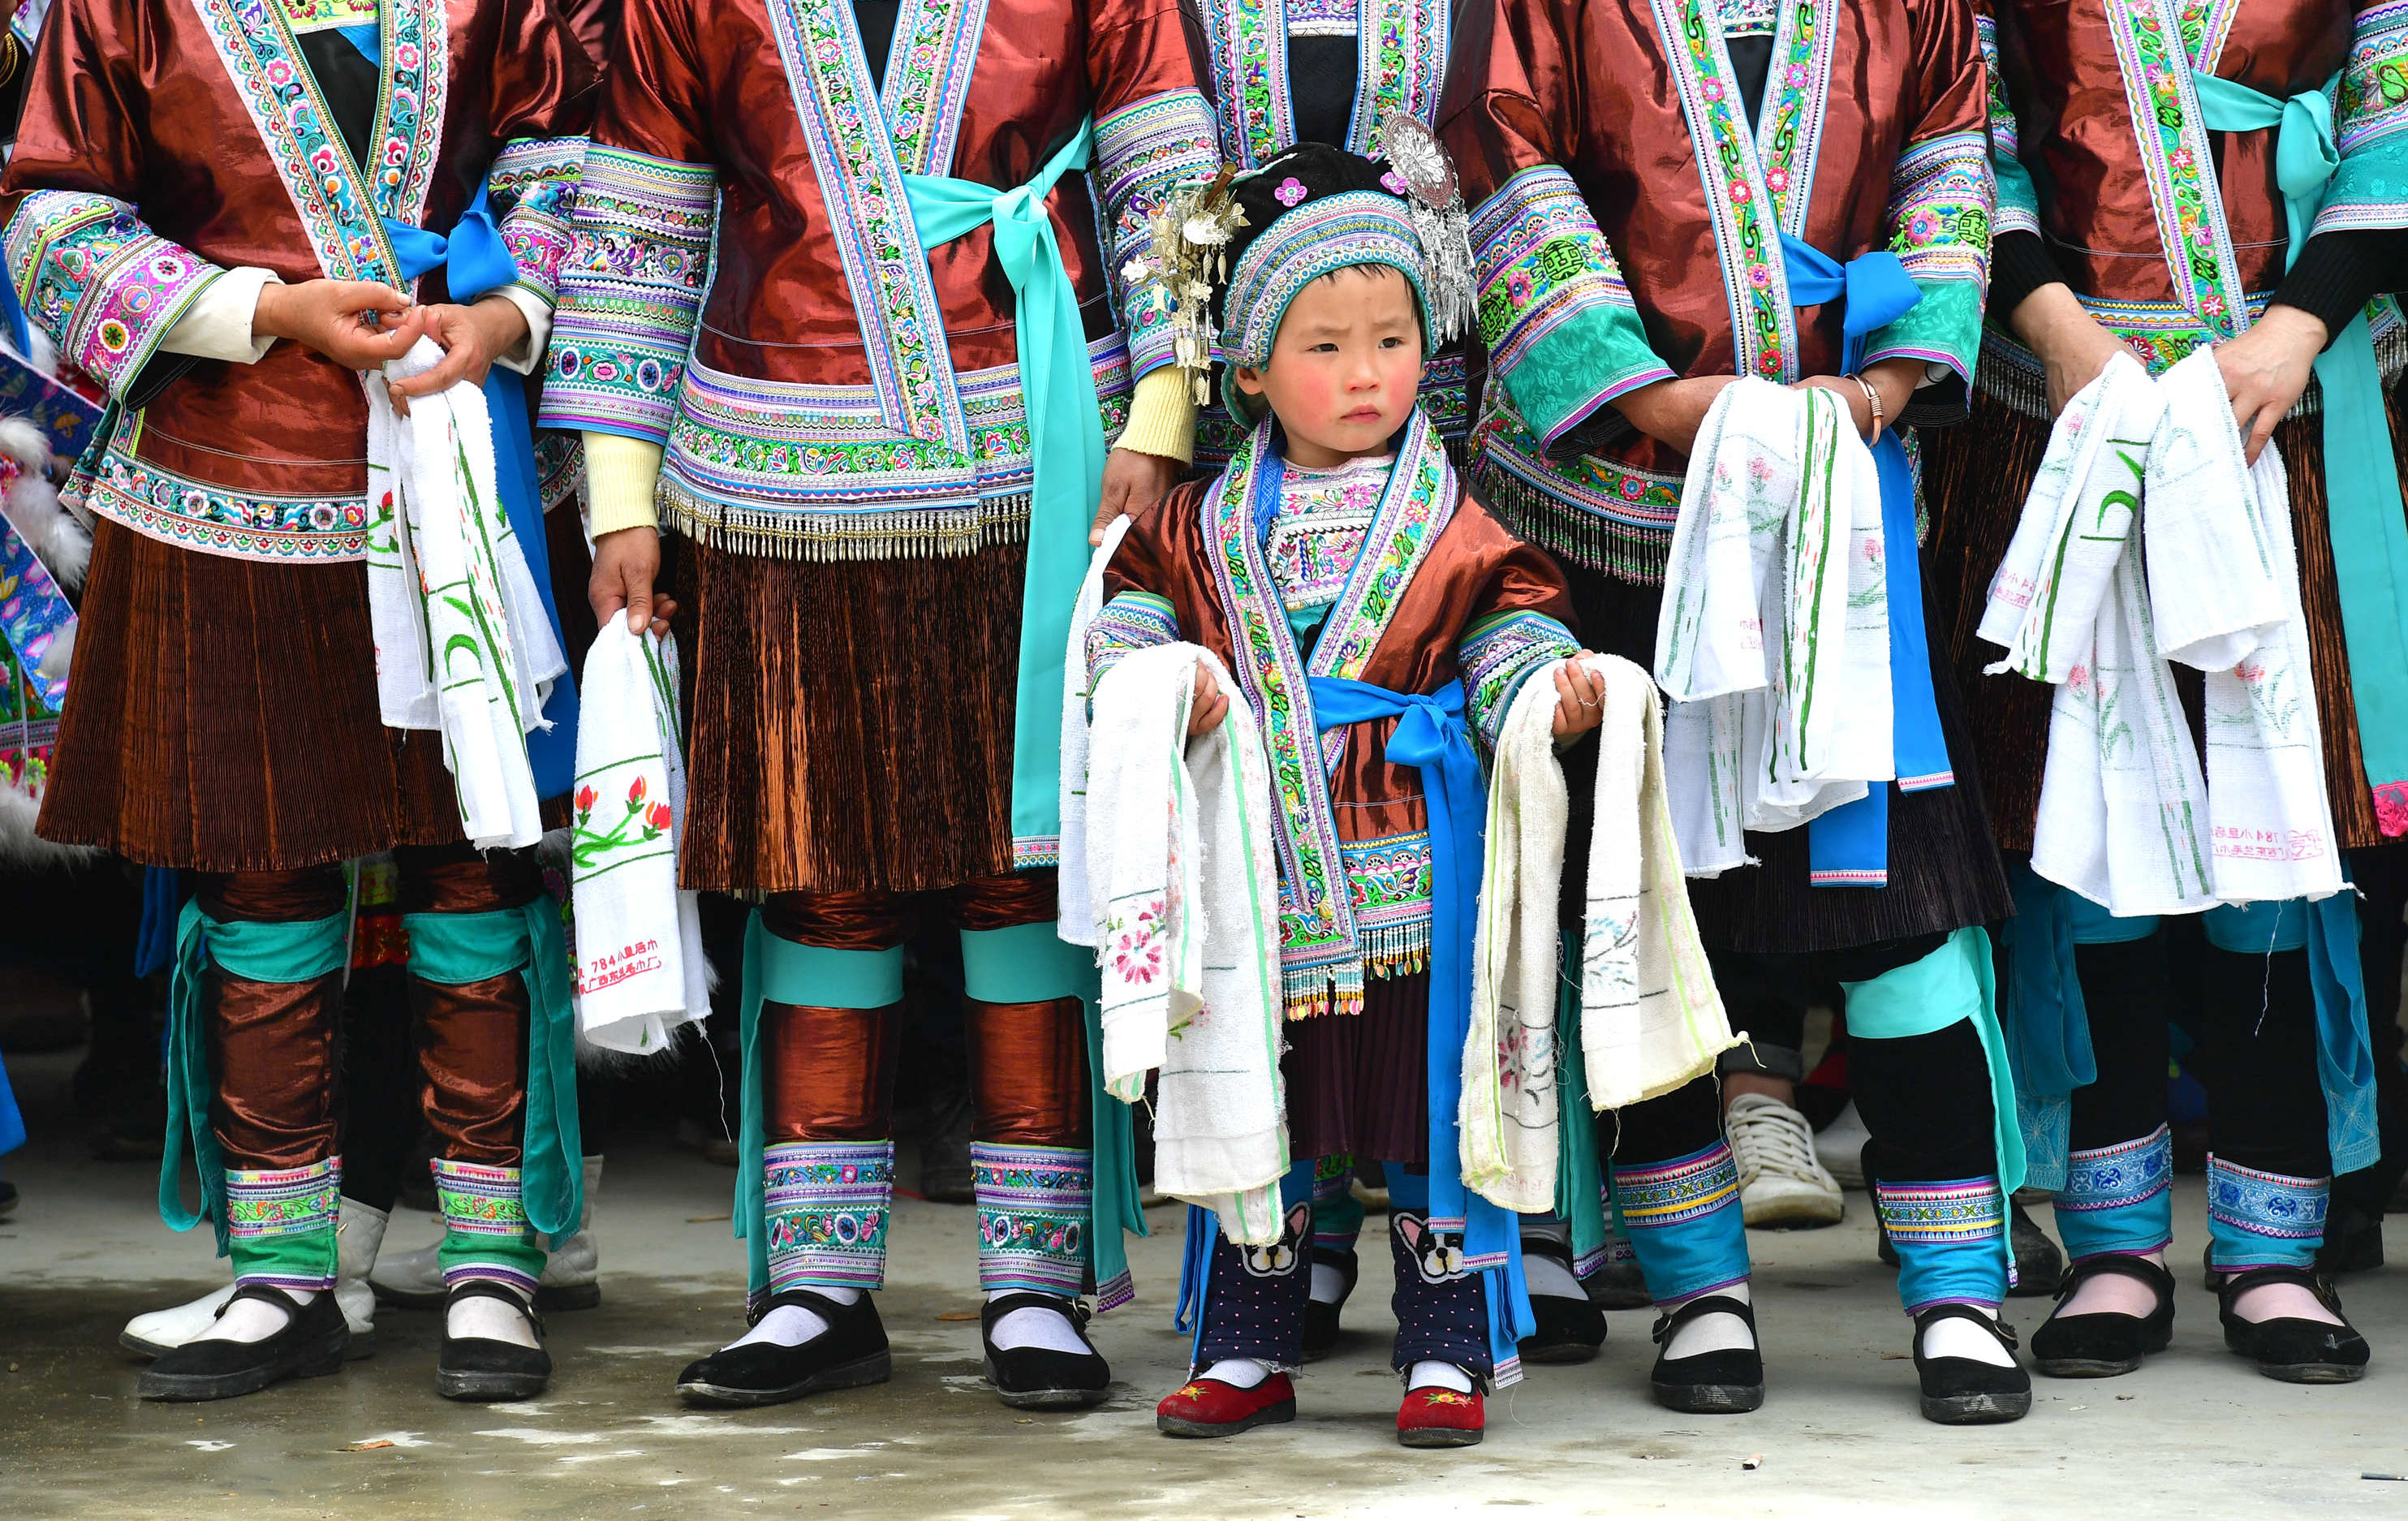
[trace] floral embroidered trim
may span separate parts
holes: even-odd
[[[2007,92],[1995,20],[1986,14],[1975,17],[1978,41],[1985,64],[1987,124],[1989,150],[1994,166],[2019,161],[2019,128]],[[1998,205],[1992,231],[1994,237],[2012,232],[2040,233],[2036,205],[2022,187],[2011,194],[2006,184],[1998,185]]]
[[[1121,591],[1100,610],[1087,630],[1086,653],[1091,693],[1122,659],[1138,650],[1178,641],[1180,632],[1173,604],[1166,597],[1134,588]]]
[[[2344,159],[2384,139],[2408,131],[2408,0],[2394,0],[2361,10],[2356,19],[2353,40],[2340,78],[2335,116],[2337,144]]]
[[[1656,1165],[1633,1168],[1612,1167],[1612,1186],[1623,1224],[1632,1231],[1663,1229],[1686,1225],[1714,1212],[1739,1206],[1739,1176],[1733,1153],[1726,1142],[1719,1141],[1697,1152]]]
[[[2134,133],[2177,300],[2219,339],[2237,335],[2243,322],[2238,268],[2187,57],[2179,44],[2180,34],[2166,24],[2158,0],[2106,0],[2105,14],[2116,50]]]
[[[970,1149],[980,1234],[979,1267],[981,1288],[986,1292],[1024,1290],[1074,1299],[1086,1289],[1093,1176],[1091,1155],[1086,1150],[975,1142]]]
[[[1228,157],[1252,170],[1294,142],[1293,110],[1287,78],[1285,36],[1284,20],[1267,0],[1211,0],[1197,7],[1202,21],[1220,112],[1221,142]]]
[[[676,392],[698,318],[714,222],[714,171],[710,165],[678,163],[595,143],[584,157],[572,217],[570,247],[559,269],[559,291],[541,417],[545,427],[611,432],[663,443],[668,431]]]
[[[1470,228],[1480,282],[1479,319],[1483,340],[1499,375],[1509,372],[1538,340],[1585,310],[1604,306],[1636,311],[1634,300],[1606,239],[1576,182],[1559,166],[1544,165],[1516,173],[1475,211]]]
[[[503,238],[521,272],[517,282],[551,303],[556,301],[560,268],[572,243],[572,217],[588,143],[582,136],[558,139],[517,139],[504,145],[487,174],[491,208]]]
[[[904,174],[944,175],[950,172],[958,137],[960,118],[984,28],[987,0],[905,0],[896,26],[882,77],[881,106],[896,164]]]
[[[518,1240],[526,1234],[527,1224],[521,1195],[521,1169],[434,1158],[430,1160],[440,1212],[444,1215],[448,1232],[459,1236]]]
[[[2066,1181],[2056,1196],[2056,1209],[2069,1212],[2087,1212],[2133,1207],[2167,1191],[2171,1186],[2172,1161],[2170,1129],[2162,1124],[2147,1136],[2114,1146],[2069,1153]]]
[[[1434,858],[1430,838],[1426,830],[1340,844],[1365,971],[1371,977],[1401,976],[1425,969],[1430,948],[1433,921]]]
[[[337,1222],[340,1178],[339,1159],[331,1157],[297,1168],[274,1169],[226,1169],[227,1234],[232,1241],[257,1241],[278,1237],[334,1230]]]
[[[1374,156],[1382,124],[1392,115],[1402,111],[1434,127],[1451,50],[1453,6],[1428,0],[1362,0],[1355,31],[1358,41],[1357,87],[1348,135],[1349,151],[1362,156]]]
[[[10,279],[28,319],[56,344],[62,353],[120,397],[194,300],[222,271],[221,267],[151,232],[130,203],[87,193],[46,190],[26,196],[7,228],[4,245]]]
[[[238,492],[189,478],[121,452],[133,443],[120,436],[89,475],[79,473],[75,481],[80,503],[93,512],[153,538],[208,552],[275,563],[347,561],[365,558],[367,525],[366,497],[281,496]]]
[[[1996,190],[1985,140],[1980,133],[1967,132],[1910,144],[1892,171],[1890,196],[1885,221],[1890,236],[1889,248],[1917,282],[1957,280],[1986,283]]]
[[[2242,1233],[2274,1242],[2321,1241],[2328,1212],[2330,1180],[2299,1178],[2247,1169],[2212,1155],[2209,1161],[2207,1192],[2210,1221]],[[2240,1266],[2239,1262],[2227,1262],[2219,1250],[2217,1266]]]
[[[1143,286],[1133,286],[1123,272],[1131,260],[1150,247],[1152,218],[1155,210],[1180,185],[1210,178],[1221,162],[1212,112],[1200,92],[1181,89],[1151,96],[1099,119],[1095,127],[1095,163],[1090,175],[1101,196],[1100,225],[1108,231],[1107,277],[1127,338],[1135,374],[1140,378],[1172,360],[1170,316]]]
[[[32,696],[31,712],[19,712],[18,717],[62,712],[67,683],[67,664],[77,625],[77,612],[32,547],[5,518],[0,518],[0,708],[16,706],[11,700],[21,690]],[[0,467],[0,490],[12,482],[18,473],[14,468]]]
[[[780,1142],[765,1148],[765,1235],[772,1294],[796,1287],[857,1287],[873,1290],[882,1285],[893,1185],[893,1142],[880,1141],[862,1142]]]
[[[1458,661],[1467,696],[1467,715],[1483,743],[1493,750],[1506,716],[1523,681],[1541,663],[1572,655],[1580,650],[1579,642],[1559,621],[1541,612],[1519,610],[1497,613],[1473,624],[1459,640]]]
[[[296,34],[346,26],[378,23],[380,7],[377,0],[278,0],[283,14]]]
[[[1780,225],[1794,236],[1803,237],[1828,98],[1835,33],[1832,25],[1837,0],[1781,0],[1771,55],[1772,77],[1768,80],[1753,141]],[[1735,87],[1735,77],[1727,72],[1720,77],[1726,89]]]

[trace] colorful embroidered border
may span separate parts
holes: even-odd
[[[340,1178],[339,1158],[332,1157],[294,1169],[226,1169],[227,1235],[232,1241],[252,1241],[335,1229],[338,1208]]]
[[[765,1148],[765,1227],[771,1294],[797,1287],[856,1287],[873,1290],[882,1286],[894,1177],[894,1147],[891,1141],[858,1142],[780,1142]]]
[[[1614,459],[1588,454],[1552,456],[1500,396],[1498,408],[1479,429],[1475,482],[1479,495],[1514,532],[1578,565],[1640,584],[1661,583],[1680,508],[1684,477],[1648,471]]]
[[[1203,24],[1219,114],[1220,139],[1224,153],[1245,169],[1254,169],[1296,140],[1287,69],[1285,16],[1275,0],[1207,0],[1197,7]]]
[[[1170,314],[1149,286],[1131,286],[1123,270],[1150,245],[1152,219],[1157,208],[1182,184],[1208,179],[1221,163],[1212,110],[1199,91],[1177,90],[1153,95],[1099,118],[1095,126],[1095,161],[1090,177],[1101,194],[1099,224],[1110,236],[1105,270],[1127,337],[1135,374],[1140,377],[1171,361]]]
[[[1786,382],[1796,379],[1795,319],[1778,243],[1776,214],[1754,141],[1739,114],[1742,101],[1715,19],[1703,0],[1650,0],[1697,151],[1694,159],[1704,188],[1733,322],[1737,372]]]
[[[1579,642],[1559,621],[1541,612],[1519,610],[1498,613],[1475,623],[1462,637],[1457,655],[1468,697],[1467,711],[1474,731],[1492,751],[1512,700],[1522,682],[1538,665],[1549,660],[1566,658],[1579,651]]]
[[[36,191],[21,203],[6,232],[5,246],[10,278],[27,317],[57,345],[59,352],[119,396],[139,373],[164,338],[204,290],[223,272],[221,267],[151,232],[130,203],[82,192]]]
[[[1837,0],[1781,0],[1771,55],[1771,74],[1762,100],[1753,145],[1762,167],[1765,189],[1772,195],[1776,222],[1793,236],[1803,237],[1827,112],[1834,46]],[[1735,75],[1727,72],[1720,78],[1727,88],[1736,85]]]
[[[1897,1185],[1878,1183],[1874,1190],[1876,1209],[1893,1241],[1902,1246],[1994,1241],[2002,1238],[2005,1227],[2005,1204],[1995,1177],[1949,1182]]]
[[[2247,1169],[2211,1155],[2207,1181],[2207,1202],[2211,1223],[2241,1236],[2267,1241],[2270,1256],[2290,1261],[2297,1251],[2274,1243],[2320,1242],[2326,1227],[2330,1179],[2305,1179]],[[2249,1266],[2246,1255],[2228,1261],[2219,1249],[2216,1267]]]
[[[1025,535],[1034,471],[1021,377],[1016,363],[951,377],[971,442],[966,453],[944,443],[897,435],[888,426],[873,387],[810,385],[743,378],[692,361],[681,379],[660,482],[660,499],[680,529],[720,548],[818,560],[915,554],[964,554]],[[1107,446],[1125,426],[1131,387],[1126,351],[1117,334],[1092,341],[1088,350]]]
[[[1625,1225],[1632,1231],[1665,1229],[1686,1225],[1722,1210],[1739,1208],[1740,1181],[1735,1159],[1727,1142],[1719,1141],[1688,1155],[1651,1166],[1612,1168],[1612,1187]]]
[[[1348,135],[1348,150],[1361,156],[1373,156],[1383,123],[1392,115],[1404,112],[1433,127],[1443,89],[1452,39],[1452,6],[1431,0],[1360,0],[1356,28],[1358,43],[1357,87]]]
[[[984,31],[987,0],[904,0],[892,37],[881,89],[881,108],[897,167],[905,174],[945,175],[950,172],[958,138],[961,113]]]
[[[968,435],[959,398],[950,384],[952,357],[926,254],[909,205],[900,167],[867,71],[852,7],[838,0],[767,0],[768,11],[825,213],[824,224],[836,241],[883,419],[892,432],[968,452]],[[937,83],[933,69],[921,82],[929,89]]]
[[[2359,10],[2337,92],[2334,128],[2342,159],[2311,235],[2337,228],[2391,229],[2408,225],[2408,0],[2392,0]]]
[[[1425,829],[1362,841],[1341,842],[1340,849],[1363,964],[1368,977],[1407,976],[1426,968],[1431,942],[1434,865],[1430,838]]]
[[[1989,165],[1987,146],[1981,133],[1968,132],[1928,139],[1910,145],[1901,154],[1891,177],[1890,199],[1885,218],[1891,250],[1917,282],[1955,280],[1986,283],[1996,190]]]
[[[279,0],[281,9],[296,34],[357,25],[372,25],[378,22],[380,7],[378,0]]]
[[[1431,303],[1424,283],[1422,249],[1402,198],[1369,190],[1326,195],[1287,211],[1247,246],[1231,273],[1225,296],[1224,358],[1232,365],[1258,366],[1268,362],[1278,328],[1294,296],[1313,280],[1341,267],[1382,264],[1400,271],[1412,286],[1423,319],[1425,352],[1435,352],[1440,345],[1431,323]]]
[[[666,438],[678,386],[696,323],[709,270],[714,217],[714,169],[594,144],[585,155],[573,214],[569,250],[562,265],[541,422],[545,427],[611,432],[662,443]]]
[[[1515,174],[1476,210],[1470,226],[1479,280],[1479,319],[1483,339],[1499,374],[1507,374],[1539,339],[1586,309],[1613,306],[1636,312],[1635,303],[1608,243],[1576,182],[1559,166],[1542,165]],[[1653,367],[1638,366],[1629,377],[1607,377],[1610,399],[1613,383],[1638,377],[1662,378],[1660,362]]]
[[[1093,1185],[1092,1157],[1086,1150],[975,1142],[970,1146],[974,1190],[980,1224],[979,1269],[981,1288],[987,1292],[1023,1290],[1075,1299],[1085,1291]]]
[[[2241,0],[2181,0],[2176,22],[2184,41],[2186,52],[2195,71],[2214,72],[2221,54],[2232,22],[2240,7]]]
[[[182,475],[127,453],[136,441],[120,437],[98,461],[95,471],[77,476],[78,502],[89,510],[152,538],[208,552],[273,563],[324,563],[362,559],[366,556],[367,519],[366,496],[284,496],[236,492]]]
[[[2125,86],[2132,130],[2149,188],[2160,238],[2178,301],[2220,339],[2242,330],[2242,293],[2237,265],[2188,60],[2156,0],[2106,0],[2105,13]]]
[[[1433,125],[1442,89],[1451,36],[1451,8],[1423,0],[1336,0],[1308,7],[1268,0],[1207,0],[1197,7],[1203,22],[1218,109],[1223,155],[1250,170],[1296,144],[1287,43],[1289,36],[1353,36],[1358,42],[1357,71],[1346,146],[1354,153],[1370,156],[1385,118],[1401,110]]]
[[[1122,659],[1138,650],[1179,641],[1179,628],[1175,610],[1168,598],[1138,589],[1126,589],[1106,603],[1089,625],[1085,645],[1090,694]]]
[[[440,1211],[451,1232],[466,1236],[517,1240],[525,1234],[527,1224],[521,1195],[521,1169],[436,1158],[429,1160]]]
[[[1985,66],[1988,146],[1993,165],[2019,161],[2019,128],[2007,90],[1994,18],[1983,13],[1975,18],[1978,40]],[[2022,196],[2010,197],[2004,185],[2000,185],[1993,228],[1993,237],[2012,232],[2040,233],[2036,204],[2027,204]]]
[[[495,158],[487,178],[491,209],[520,272],[517,283],[552,304],[557,297],[560,268],[571,247],[574,207],[588,143],[584,137],[552,139],[518,139],[506,143]]]
[[[2138,1205],[2171,1189],[2172,1160],[2170,1128],[2162,1124],[2146,1137],[2107,1147],[2069,1152],[2066,1184],[2055,1194],[2056,1208],[2061,1212],[2087,1212],[2127,1208]]]

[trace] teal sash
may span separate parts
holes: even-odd
[[[2365,771],[2385,835],[2408,834],[2408,528],[2371,330],[2361,312],[2314,362],[2322,391],[2327,498],[2335,572]],[[2201,71],[2193,78],[2205,126],[2215,131],[2277,130],[2276,166],[2289,229],[2286,265],[2297,261],[2341,161],[2332,128],[2331,86],[2281,100]]]
[[[1012,831],[1021,866],[1052,860],[1060,834],[1058,790],[1063,664],[1073,606],[1088,563],[1087,533],[1100,497],[1105,449],[1098,403],[1075,287],[1068,276],[1044,202],[1057,179],[1092,160],[1091,120],[1026,184],[1008,192],[953,178],[907,174],[901,176],[923,246],[928,251],[991,222],[995,255],[1015,294],[1014,328],[1034,473],[1024,588],[1013,746]]]

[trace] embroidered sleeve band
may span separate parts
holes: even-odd
[[[1501,725],[1523,682],[1542,663],[1578,653],[1580,644],[1561,623],[1546,614],[1524,610],[1499,613],[1474,624],[1460,642],[1459,662],[1468,700],[1467,716],[1484,744],[1493,751]]]
[[[588,151],[576,196],[569,250],[560,267],[559,302],[541,423],[561,429],[617,433],[659,443],[666,440],[678,382],[699,312],[713,227],[713,171],[707,165],[671,162],[596,144]]]
[[[1086,649],[1090,692],[1126,655],[1138,650],[1179,641],[1179,632],[1175,610],[1168,599],[1147,592],[1127,589],[1107,603],[1089,625]]]
[[[1162,201],[1182,185],[1208,179],[1219,165],[1216,132],[1211,109],[1198,91],[1174,90],[1153,96],[1099,119],[1095,127],[1096,158],[1093,178],[1102,196],[1101,213],[1109,238],[1106,260],[1111,287],[1125,321],[1135,374],[1140,378],[1171,360],[1169,312],[1157,309],[1153,294],[1125,278],[1122,268],[1148,247],[1152,216]]]
[[[2017,231],[2039,233],[2037,193],[2029,176],[2019,162],[2019,128],[2007,93],[1997,38],[1997,23],[1991,16],[1982,14],[1975,19],[1979,41],[1986,67],[1989,147],[1998,199],[1993,236]]]
[[[518,284],[538,295],[548,307],[556,303],[561,265],[569,249],[572,219],[587,143],[583,137],[554,139],[518,139],[506,144],[495,158],[488,178],[491,208],[502,237],[520,270]]]
[[[1633,300],[1609,246],[1573,179],[1561,168],[1544,165],[1515,175],[1476,210],[1471,226],[1479,287],[1479,323],[1495,368],[1521,412],[1542,439],[1552,440],[1612,398],[1645,384],[1675,377],[1649,347]]]
[[[166,336],[203,291],[225,271],[150,230],[129,203],[88,193],[45,190],[32,194],[21,204],[1,242],[18,297],[31,322],[53,340],[60,352],[122,398]]]
[[[1984,290],[1987,282],[1990,236],[1998,192],[1986,143],[1980,133],[1969,132],[1927,140],[1907,149],[1894,169],[1887,222],[1891,250],[1923,292],[1923,299],[1901,318],[1869,336],[1864,362],[1906,355],[1944,364],[1970,380],[1980,346]]]
[[[2408,225],[2408,0],[2391,0],[2358,12],[2349,54],[2340,78],[2334,127],[2342,158],[2312,230],[2315,234],[2341,228],[2395,228]]]

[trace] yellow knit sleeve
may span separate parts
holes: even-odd
[[[616,434],[585,431],[582,436],[588,493],[588,533],[596,539],[609,533],[630,527],[658,527],[653,497],[663,456],[662,445]]]
[[[1173,365],[1155,369],[1138,381],[1131,398],[1129,421],[1116,446],[1192,465],[1194,459],[1197,409],[1190,392],[1187,375]]]

